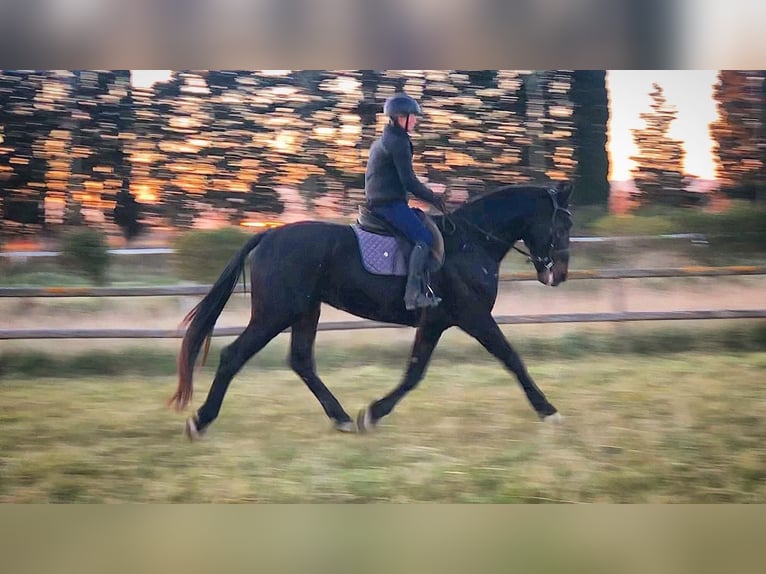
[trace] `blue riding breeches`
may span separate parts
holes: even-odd
[[[373,207],[371,210],[373,214],[384,220],[400,232],[414,243],[423,242],[431,249],[433,242],[433,238],[430,232],[425,225],[413,211],[407,203],[397,202],[386,205]]]

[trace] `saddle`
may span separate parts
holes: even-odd
[[[413,245],[409,240],[383,220],[377,217],[364,205],[359,205],[357,223],[350,225],[356,234],[364,268],[371,273],[381,275],[389,275],[406,276],[408,272],[408,261]],[[433,244],[426,270],[430,272],[434,272],[441,268],[444,261],[444,242],[442,234],[432,219],[420,209],[412,209],[426,226],[433,236]]]

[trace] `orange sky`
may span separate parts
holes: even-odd
[[[685,165],[687,173],[707,179],[713,179],[715,172],[712,154],[712,146],[708,126],[716,117],[715,103],[712,97],[712,89],[717,77],[717,70],[628,71],[624,70],[610,70],[607,75],[607,86],[609,90],[610,114],[608,146],[610,155],[610,180],[628,180],[633,163],[629,158],[637,152],[633,142],[631,129],[642,125],[638,114],[649,109],[651,85],[655,81],[663,87],[668,103],[678,107],[678,116],[672,127],[671,135],[683,141],[686,152]],[[133,70],[134,85],[148,86],[155,81],[168,79],[168,70]]]

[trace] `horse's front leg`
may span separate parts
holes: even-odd
[[[371,430],[379,420],[390,413],[398,402],[422,380],[433,352],[447,325],[424,322],[417,330],[405,375],[401,383],[384,397],[374,402],[368,407],[361,410],[357,418],[357,425],[359,432],[365,432]]]
[[[547,421],[558,422],[561,418],[557,410],[547,399],[544,394],[537,386],[527,371],[525,366],[519,355],[512,347],[490,314],[485,314],[466,318],[458,323],[458,326],[471,336],[478,340],[481,345],[497,358],[516,376],[530,403],[540,418]]]

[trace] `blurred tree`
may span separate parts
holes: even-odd
[[[572,77],[571,72],[563,70],[537,70],[521,74],[521,84],[517,93],[516,113],[524,119],[522,136],[517,138],[515,147],[519,150],[520,156],[519,169],[526,180],[543,183],[553,179],[571,178],[575,168],[573,156],[573,125],[572,120],[573,108],[570,96]]]
[[[274,135],[270,119],[279,114],[281,93],[291,94],[314,86],[317,72],[297,72],[275,78],[257,71],[230,71],[222,72],[208,71],[200,74],[209,89],[209,95],[204,95],[201,109],[207,112],[199,133],[193,140],[202,144],[191,170],[199,174],[207,172],[205,191],[200,200],[222,213],[226,213],[230,223],[240,223],[252,217],[259,219],[265,214],[281,213],[283,207],[274,186],[278,183],[278,174],[283,167],[274,161],[280,156],[270,153]],[[292,158],[297,163],[303,158],[296,151]]]
[[[37,105],[48,112],[50,129],[40,147],[47,162],[45,208],[45,226],[47,231],[59,234],[66,213],[65,208],[69,194],[69,182],[72,165],[72,134],[78,118],[73,109],[73,87],[74,73],[66,71],[56,71],[48,74],[41,93],[38,98]]]
[[[116,224],[122,228],[124,236],[129,240],[139,234],[143,226],[140,222],[140,206],[136,201],[135,195],[131,191],[132,168],[130,160],[130,143],[135,137],[135,107],[133,103],[133,91],[130,72],[120,74],[122,92],[117,92],[116,113],[116,138],[113,161],[115,180],[120,182],[120,187],[116,190],[115,199],[115,208],[112,215]],[[117,221],[116,211],[118,204],[128,208],[128,216],[123,220],[124,215],[120,214],[120,219],[124,221],[125,225]]]
[[[502,70],[496,71],[486,70],[468,73],[476,88],[475,95],[481,103],[477,116],[481,123],[480,129],[483,153],[478,156],[481,160],[481,178],[490,180],[492,187],[514,183],[519,183],[523,176],[523,166],[528,168],[528,153],[524,157],[524,150],[528,151],[525,122],[526,110],[526,101],[521,98],[524,90],[523,75],[516,71]]]
[[[548,178],[556,180],[568,179],[572,177],[575,169],[573,136],[574,132],[573,117],[573,105],[571,98],[572,72],[567,70],[549,70],[544,73],[543,93],[544,99],[544,122],[545,126],[544,147],[547,169],[545,174]]]
[[[714,87],[714,98],[716,99],[719,116],[709,127],[714,141],[715,155],[717,163],[717,177],[721,184],[722,191],[733,197],[755,199],[759,192],[765,198],[766,175],[766,73],[762,71],[721,70],[718,75],[718,81]]]
[[[583,205],[598,205],[607,208],[609,199],[609,183],[608,178],[609,164],[607,150],[607,124],[609,116],[606,83],[606,72],[602,70],[575,70],[572,75],[572,83],[570,93],[573,104],[574,144],[574,159],[576,163],[574,181],[577,203]]]
[[[766,70],[760,70],[761,82],[761,107],[760,122],[761,126],[760,137],[760,147],[761,151],[760,158],[761,165],[760,174],[757,184],[757,190],[755,199],[762,202],[766,200]]]
[[[121,229],[124,237],[128,240],[132,239],[138,235],[142,229],[142,225],[140,221],[141,211],[140,206],[131,193],[127,185],[116,195],[115,206],[113,212],[113,217],[114,221]]]
[[[81,129],[83,122],[90,119],[87,109],[91,104],[88,93],[83,94],[81,86],[83,71],[74,71],[70,82],[71,92],[69,99],[71,110],[66,123],[69,133],[67,149],[70,163],[64,193],[63,225],[68,226],[78,226],[84,223],[81,199],[84,188],[84,182],[88,174],[83,165],[83,159],[89,154],[89,150],[82,145]]]
[[[85,219],[82,212],[82,205],[77,199],[68,198],[64,208],[63,217],[63,224],[67,227],[77,227],[85,225]]]
[[[44,223],[44,204],[46,189],[46,172],[48,167],[42,147],[46,134],[51,130],[49,112],[35,103],[42,91],[46,73],[30,71],[1,71],[0,76],[0,123],[3,128],[3,140],[0,150],[0,202],[5,229],[16,233],[33,234],[39,232]]]
[[[147,89],[137,89],[133,91],[135,114],[134,130],[136,139],[131,146],[131,192],[138,202],[150,204],[145,211],[155,213],[172,225],[184,228],[192,225],[196,214],[195,202],[204,191],[204,170],[200,164],[190,165],[187,160],[191,145],[185,146],[185,139],[197,133],[197,124],[194,115],[197,109],[186,100],[182,88],[185,84],[184,72],[174,72],[168,81],[158,83]]]
[[[545,79],[542,71],[533,71],[524,78],[526,101],[526,119],[525,123],[529,145],[528,165],[527,169],[529,178],[538,183],[545,179],[545,173],[548,168],[544,142],[545,125],[543,120],[545,113],[545,105],[543,91],[543,83]]]
[[[385,121],[381,113],[384,99],[402,88],[420,100],[426,114],[414,138],[416,173],[447,187],[447,198],[455,202],[498,185],[572,177],[575,171],[574,97],[579,94],[571,71],[431,70],[181,71],[149,88],[132,88],[128,71],[83,70],[75,72],[22,73],[16,78],[0,74],[0,178],[3,195],[36,197],[35,206],[53,197],[59,220],[75,221],[108,215],[130,236],[137,221],[165,221],[175,226],[190,227],[209,215],[221,221],[240,222],[254,215],[286,213],[285,217],[347,217],[361,200],[367,150]],[[27,184],[21,179],[36,172],[39,180]]]
[[[227,214],[230,222],[238,223],[245,218],[247,197],[250,184],[258,175],[253,171],[257,164],[251,145],[251,141],[254,130],[252,123],[245,115],[248,71],[205,71],[199,73],[206,86],[199,86],[197,95],[199,99],[197,133],[186,138],[187,142],[194,142],[195,157],[189,156],[189,171],[197,176],[196,185],[203,194],[199,199]]]
[[[422,91],[419,98],[424,115],[418,128],[419,136],[422,142],[422,156],[429,181],[445,184],[449,187],[460,185],[458,174],[464,177],[469,177],[461,168],[472,159],[451,152],[450,134],[456,129],[453,123],[460,107],[453,98],[457,92],[448,70],[427,70],[424,74]],[[391,93],[381,93],[380,110],[382,114],[383,98]]]
[[[671,138],[669,134],[670,127],[677,115],[677,109],[667,103],[662,87],[654,82],[653,90],[650,94],[652,101],[651,105],[652,111],[641,113],[640,117],[645,123],[644,127],[632,130],[639,154],[631,158],[637,163],[632,173],[636,189],[635,198],[642,204],[659,204],[679,206],[685,203],[683,161],[685,153],[681,141]]]
[[[131,130],[130,87],[130,70],[78,70],[73,73],[66,125],[70,132],[69,145],[71,166],[66,193],[66,202],[70,210],[72,201],[89,210],[89,216],[98,222],[113,211],[115,199],[130,174],[123,149],[125,132]]]
[[[360,70],[361,97],[356,110],[359,116],[362,129],[361,139],[360,142],[362,149],[367,150],[377,136],[376,130],[377,120],[377,114],[382,113],[383,109],[383,104],[376,96],[380,79],[380,74],[374,70]]]

